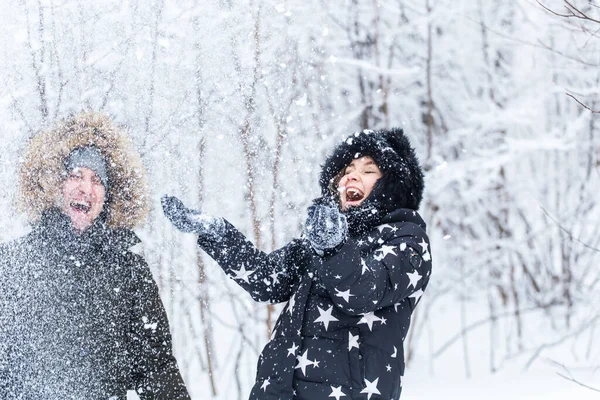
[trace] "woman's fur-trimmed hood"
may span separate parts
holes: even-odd
[[[414,210],[418,210],[423,195],[424,185],[424,176],[417,157],[402,129],[394,128],[394,129],[377,131],[365,130],[352,134],[344,141],[338,145],[324,163],[319,180],[323,196],[337,195],[337,183],[343,170],[354,159],[364,156],[371,156],[383,173],[383,177],[377,181],[369,198],[369,202],[375,201],[385,214],[399,208],[408,208]]]
[[[132,228],[144,220],[148,212],[148,191],[145,171],[139,155],[123,129],[119,127],[108,117],[102,114],[91,112],[84,112],[61,121],[52,129],[40,132],[30,140],[19,173],[19,192],[17,201],[20,209],[26,213],[31,221],[38,221],[44,211],[57,206],[57,201],[61,196],[61,185],[67,174],[64,161],[73,150],[80,147],[93,146],[99,149],[106,162],[110,184],[106,196],[105,210],[108,226],[114,229],[121,228]]]

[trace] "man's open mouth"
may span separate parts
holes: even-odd
[[[70,207],[76,211],[78,212],[85,213],[87,214],[91,209],[91,204],[87,202],[83,201],[74,201],[70,203]]]
[[[346,201],[351,202],[359,201],[363,199],[364,197],[364,193],[358,189],[354,188],[348,188],[346,192]]]

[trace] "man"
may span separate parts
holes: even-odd
[[[141,399],[189,399],[172,350],[168,321],[152,275],[144,259],[129,249],[140,241],[131,229],[146,217],[148,198],[143,166],[125,133],[104,116],[93,113],[82,113],[59,123],[56,128],[39,133],[30,141],[20,172],[20,204],[33,223],[29,234],[0,248],[0,398],[4,400],[21,399],[102,399],[125,400],[127,390],[136,390]]]
[[[411,315],[428,284],[431,271],[431,257],[425,223],[417,212],[422,197],[423,175],[413,149],[401,130],[365,131],[354,134],[338,145],[324,164],[320,180],[323,197],[309,206],[304,238],[295,240],[271,254],[262,253],[226,220],[187,208],[175,197],[163,197],[163,208],[166,215],[179,230],[198,234],[198,244],[257,301],[288,302],[278,319],[271,340],[264,349],[259,360],[256,381],[249,399],[339,400],[344,399],[399,399],[401,391],[401,378],[404,372],[403,341],[409,328]]]

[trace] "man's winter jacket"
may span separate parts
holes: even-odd
[[[45,213],[40,221],[27,236],[0,248],[0,398],[5,400],[24,399],[103,399],[124,400],[128,389],[137,391],[141,399],[189,399],[175,359],[172,354],[168,321],[154,281],[146,262],[129,248],[140,241],[131,230],[125,229],[112,229],[99,221],[80,235],[75,234],[68,218],[55,209]]]
[[[322,256],[315,254],[304,240],[298,239],[268,255],[260,251],[229,223],[224,236],[219,239],[200,237],[198,243],[238,283],[256,300],[274,303],[288,301],[275,326],[271,341],[265,347],[259,360],[257,377],[250,399],[297,399],[301,400],[360,399],[399,399],[401,390],[401,380],[404,370],[403,342],[409,327],[411,314],[428,284],[431,270],[431,256],[425,224],[417,212],[409,209],[397,209],[383,218],[377,226],[364,235],[350,238],[336,250]]]

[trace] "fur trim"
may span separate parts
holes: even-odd
[[[144,220],[148,212],[148,191],[144,167],[140,157],[126,133],[108,117],[99,113],[85,112],[70,117],[59,122],[55,128],[40,132],[30,140],[19,174],[20,189],[17,201],[20,210],[25,212],[32,222],[40,219],[43,212],[55,206],[61,195],[61,184],[66,175],[64,160],[76,147],[93,146],[99,149],[106,161],[110,183],[105,206],[108,226],[112,228],[132,228]]]
[[[417,157],[402,129],[394,128],[395,129],[377,131],[365,130],[350,135],[347,139],[335,148],[333,152],[326,160],[322,168],[319,182],[323,196],[339,195],[336,187],[341,173],[352,160],[364,156],[371,156],[383,173],[383,177],[378,180],[368,199],[387,213],[399,208],[406,208],[418,210],[422,198],[424,186],[424,176]]]

